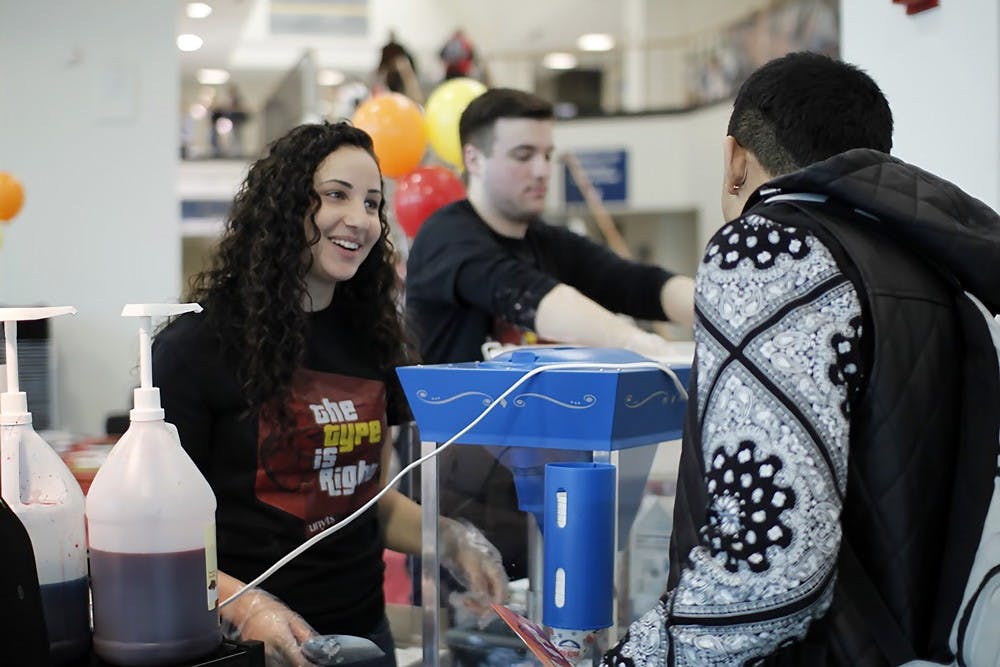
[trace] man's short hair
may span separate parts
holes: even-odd
[[[815,53],[797,52],[772,60],[752,73],[738,91],[727,131],[739,144],[753,153],[768,172],[775,176],[788,173],[854,148],[868,148],[887,153],[891,151],[893,123],[891,111],[884,95],[872,78],[855,66]]]
[[[489,156],[494,140],[494,127],[497,120],[503,118],[524,118],[540,120],[548,120],[554,117],[552,104],[537,96],[523,91],[507,88],[493,88],[473,99],[461,115],[459,123],[460,146],[470,143]]]

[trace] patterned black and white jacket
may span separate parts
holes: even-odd
[[[856,150],[771,182],[753,194],[742,217],[721,228],[710,241],[696,279],[697,343],[675,512],[670,585],[659,604],[632,625],[626,637],[603,658],[612,667],[772,664],[791,665],[889,665],[874,635],[861,586],[872,588],[916,656],[946,659],[949,624],[961,595],[963,557],[943,548],[950,538],[976,522],[956,527],[956,495],[971,487],[968,516],[978,512],[996,464],[995,446],[969,446],[957,428],[970,401],[963,369],[963,330],[956,299],[963,289],[977,295],[995,314],[1000,306],[1000,220],[992,210],[945,181],[876,151]],[[841,546],[851,544],[861,575],[844,582]]]

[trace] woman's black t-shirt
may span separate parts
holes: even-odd
[[[299,544],[356,510],[379,490],[382,450],[389,436],[387,426],[404,420],[407,406],[387,405],[386,384],[362,325],[349,319],[358,316],[334,302],[329,308],[310,315],[305,364],[294,375],[288,408],[295,426],[289,435],[256,412],[248,413],[235,370],[204,315],[189,314],[176,319],[157,336],[153,348],[154,385],[159,387],[167,421],[176,425],[183,446],[212,486],[218,502],[217,524],[219,569],[244,581],[250,581]],[[382,541],[375,505],[347,527],[322,540],[271,576],[261,587],[280,598],[322,633],[369,634],[384,617]]]

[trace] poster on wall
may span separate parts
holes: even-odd
[[[574,150],[573,155],[590,184],[594,187],[601,201],[606,204],[612,203],[623,204],[627,202],[628,194],[628,153],[623,147],[614,149]],[[564,200],[565,205],[585,204],[585,198],[568,165],[563,164]]]
[[[749,74],[768,61],[794,51],[811,51],[838,58],[840,51],[838,0],[788,0],[754,13],[721,31],[713,43],[692,53],[686,62],[688,104],[701,105],[732,97]]]

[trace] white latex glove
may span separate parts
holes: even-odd
[[[499,551],[480,531],[470,524],[442,517],[440,524],[439,542],[440,546],[440,562],[468,591],[452,595],[450,601],[477,617],[482,626],[492,615],[491,603],[504,603],[507,595],[508,580]]]
[[[598,347],[625,348],[649,357],[666,357],[670,349],[666,340],[656,334],[645,332],[626,320],[604,308],[575,289],[565,284],[559,284],[543,297],[539,304],[535,320],[535,327],[539,336],[552,341]]]
[[[658,334],[644,331],[633,326],[635,330],[629,333],[616,347],[620,347],[654,359],[666,356],[670,353],[671,349],[668,341]]]
[[[301,649],[303,642],[317,635],[316,631],[300,616],[271,594],[257,588],[248,592],[221,610],[227,637],[234,639],[262,641],[265,645],[266,667],[311,667],[316,664],[306,658]]]

